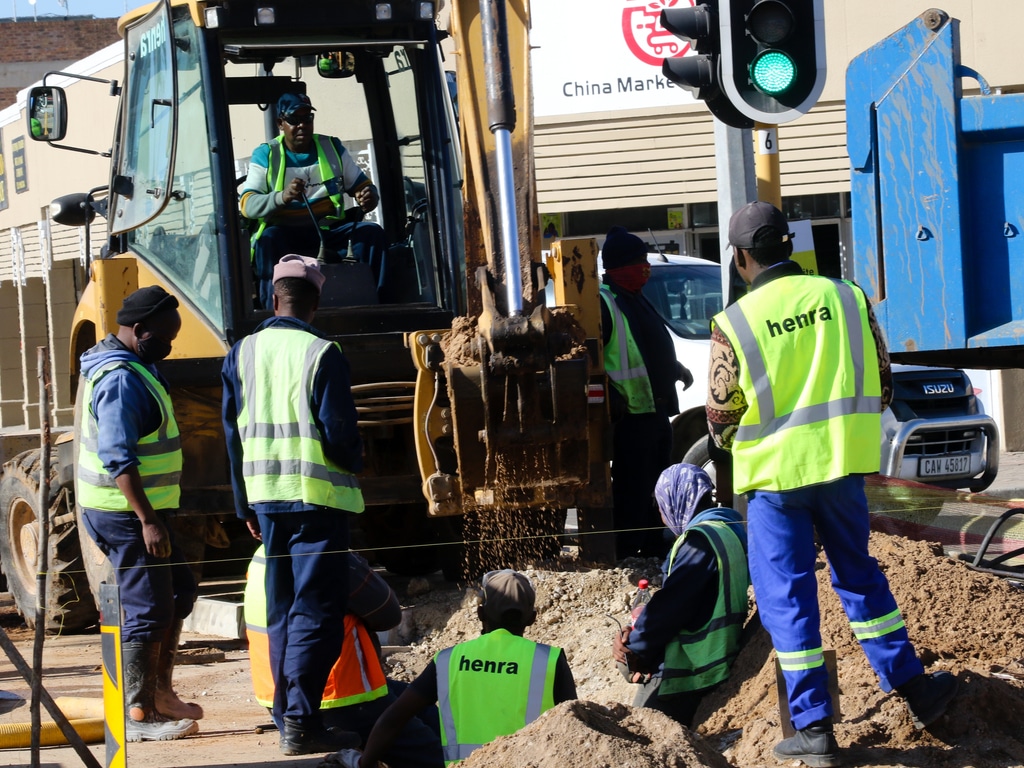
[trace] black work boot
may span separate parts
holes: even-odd
[[[938,671],[930,674],[923,673],[897,688],[897,692],[904,698],[916,729],[921,730],[937,720],[943,715],[958,689],[958,682],[953,675],[945,671]]]
[[[179,739],[197,732],[199,728],[194,720],[169,718],[157,712],[154,702],[160,643],[127,642],[122,644],[122,658],[124,693],[126,710],[125,725],[125,737],[127,742],[156,741]]]
[[[293,718],[284,717],[284,727],[280,737],[279,746],[282,753],[290,756],[324,752],[336,752],[343,749],[353,749],[361,746],[361,739],[357,733],[336,728],[326,728],[320,723],[302,723]]]
[[[785,739],[775,746],[773,754],[779,761],[799,760],[812,768],[833,768],[840,765],[839,749],[833,733],[832,719],[823,719],[810,724],[805,728],[797,730],[794,736]]]

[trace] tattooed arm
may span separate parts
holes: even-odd
[[[867,312],[869,323],[876,347],[881,384],[881,411],[885,410],[891,403],[893,394],[893,385],[890,359],[885,339],[880,326],[872,310],[870,303],[867,303]]]
[[[717,326],[713,326],[711,342],[706,410],[709,429],[712,438],[717,446],[725,450],[730,450],[739,423],[748,406],[738,380],[738,362],[730,342]]]

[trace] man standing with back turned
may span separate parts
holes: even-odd
[[[737,271],[752,290],[713,319],[707,412],[711,433],[718,446],[732,451],[735,492],[748,494],[748,531],[750,572],[762,621],[770,634],[785,680],[795,735],[775,745],[775,757],[824,768],[840,765],[822,646],[817,596],[815,532],[822,544],[832,570],[832,582],[856,635],[885,692],[895,689],[906,700],[914,725],[920,730],[941,717],[955,694],[958,682],[949,672],[924,673],[886,579],[868,552],[869,518],[863,475],[880,470],[881,414],[891,398],[891,375],[885,342],[862,291],[850,282],[803,274],[800,265],[790,260],[793,239],[784,215],[771,204],[758,201],[742,207],[730,219],[729,238]]]
[[[283,257],[274,269],[273,317],[261,324],[254,333],[238,342],[225,358],[223,369],[223,416],[238,516],[245,520],[253,536],[263,542],[267,555],[265,575],[267,630],[275,690],[273,716],[281,731],[280,748],[287,756],[334,750],[358,744],[354,734],[324,728],[319,708],[328,676],[342,649],[346,608],[349,536],[348,513],[363,512],[363,499],[355,473],[362,468],[362,448],[351,391],[349,365],[338,344],[325,338],[311,326],[325,279],[314,258],[291,254]]]

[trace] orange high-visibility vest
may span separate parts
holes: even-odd
[[[387,695],[387,683],[376,646],[363,621],[353,614],[347,614],[344,619],[345,639],[340,656],[332,668],[326,684],[320,709],[336,708],[373,700]],[[263,706],[272,708],[275,688],[271,670],[265,590],[265,556],[262,544],[257,550],[249,566],[244,596],[244,612],[249,650],[251,674],[256,699]]]

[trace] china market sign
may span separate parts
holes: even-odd
[[[696,102],[690,93],[667,80],[660,72],[664,58],[691,55],[690,46],[661,26],[660,17],[662,9],[693,6],[693,0],[589,0],[585,3],[551,1],[533,4],[531,40],[535,116],[547,116],[677,106]]]

